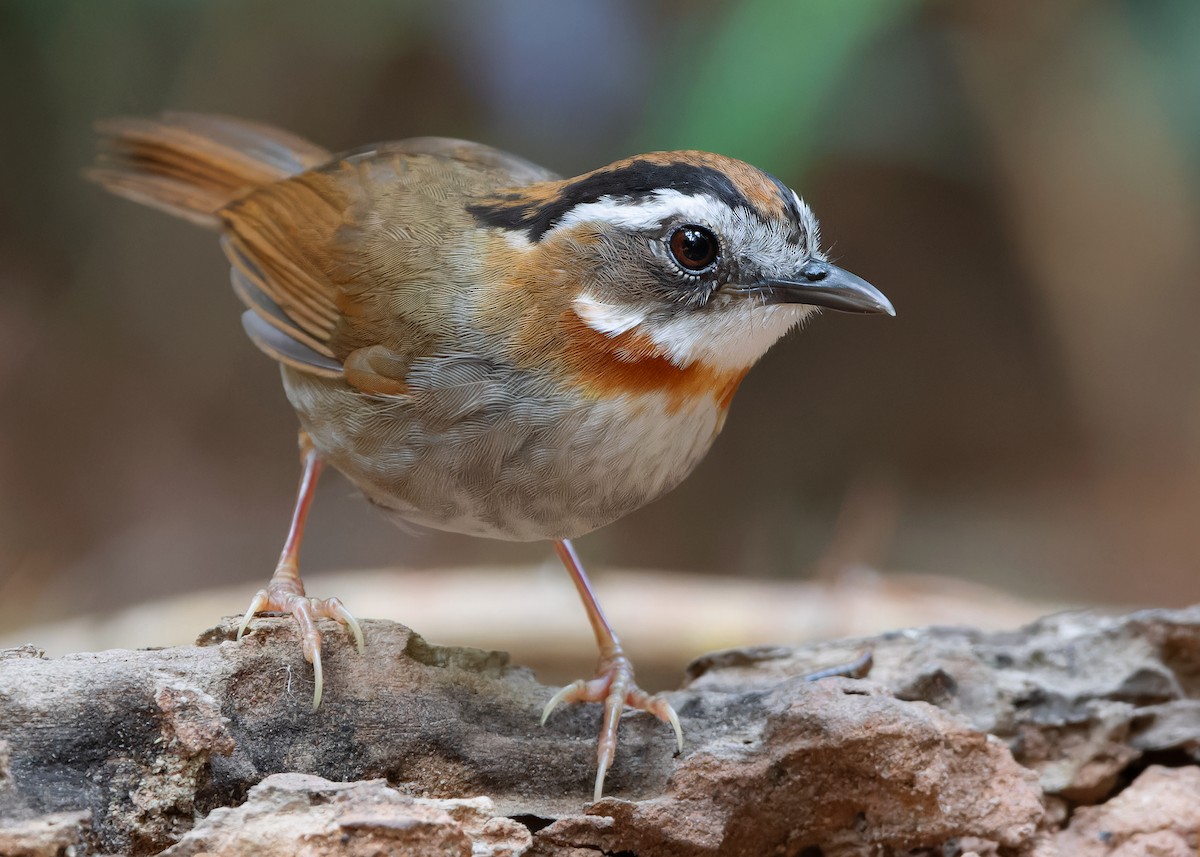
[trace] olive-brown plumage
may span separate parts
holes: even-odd
[[[674,488],[708,451],[744,374],[774,341],[818,307],[891,314],[891,305],[875,288],[825,261],[815,218],[797,195],[771,176],[737,160],[702,152],[661,152],[630,158],[567,180],[519,158],[475,143],[437,138],[408,139],[337,156],[283,131],[226,117],[171,113],[157,120],[117,118],[99,126],[107,141],[90,176],[112,191],[220,231],[235,291],[247,306],[242,322],[255,345],[281,364],[285,390],[300,419],[303,475],[291,529],[271,584],[255,597],[242,628],[261,609],[287,610],[295,616],[321,692],[320,638],[313,619],[324,615],[344,623],[362,644],[357,623],[337,599],[307,599],[298,572],[297,555],[313,488],[325,461],[346,475],[372,502],[402,521],[498,539],[552,539],[580,592],[602,654],[595,679],[570,686],[550,701],[603,701],[606,709],[598,750],[597,799],[616,747],[617,721],[624,705],[649,711],[680,728],[667,701],[637,689],[630,664],[595,600],[569,540],[617,519]]]

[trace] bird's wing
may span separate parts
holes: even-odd
[[[223,247],[231,263],[233,288],[249,308],[243,320],[248,334],[263,352],[292,367],[318,375],[343,378],[368,392],[391,394],[403,391],[403,368],[445,336],[461,291],[469,287],[478,264],[476,225],[464,206],[472,199],[505,188],[556,179],[552,173],[514,156],[476,143],[440,138],[419,138],[346,153],[322,167],[264,186],[219,211],[224,227]]]

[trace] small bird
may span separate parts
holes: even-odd
[[[360,625],[337,598],[307,598],[298,570],[298,553],[312,497],[323,463],[341,471],[375,505],[399,521],[488,538],[552,541],[582,600],[600,651],[595,677],[563,687],[544,707],[542,722],[560,702],[602,702],[594,797],[598,801],[617,746],[618,720],[626,707],[651,713],[670,724],[682,751],[680,720],[666,699],[639,689],[628,657],[598,603],[570,540],[618,519],[673,489],[701,460],[720,431],[741,378],[772,344],[820,308],[895,315],[891,303],[877,288],[829,262],[821,249],[817,219],[796,193],[774,177],[736,159],[694,150],[641,154],[566,180],[515,155],[473,142],[430,137],[373,145],[338,155],[270,126],[222,116],[172,112],[157,119],[121,118],[99,122],[102,145],[90,177],[111,191],[219,231],[249,339],[280,365],[285,392],[299,419],[302,475],[288,536],[270,582],[250,602],[238,638],[260,611],[289,612],[299,625],[305,657],[314,666],[314,706],[319,705],[323,685],[317,617],[344,624],[362,651]]]

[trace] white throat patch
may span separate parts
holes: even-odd
[[[811,307],[789,304],[763,306],[753,303],[753,299],[743,298],[725,307],[706,312],[689,312],[667,320],[649,320],[639,327],[666,353],[670,361],[681,367],[699,361],[718,370],[748,369],[763,356],[775,342],[815,310]]]
[[[700,362],[719,371],[749,369],[781,337],[815,311],[812,307],[797,304],[759,305],[750,298],[738,299],[726,306],[707,311],[683,311],[676,317],[664,320],[650,318],[647,310],[600,301],[585,292],[573,301],[574,312],[591,328],[611,338],[632,330],[644,334],[662,351],[664,357],[681,368]]]

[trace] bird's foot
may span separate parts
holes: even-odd
[[[647,712],[670,724],[674,730],[678,751],[683,749],[682,729],[676,712],[662,695],[646,693],[635,684],[632,663],[619,649],[612,653],[601,657],[595,678],[588,680],[579,680],[562,688],[549,701],[544,708],[541,719],[543,726],[549,716],[560,703],[587,702],[599,702],[604,704],[604,716],[597,743],[597,756],[598,766],[593,800],[601,800],[606,773],[615,757],[619,720],[625,707]]]
[[[291,614],[299,626],[305,659],[314,667],[314,686],[313,709],[319,708],[323,691],[323,673],[321,655],[322,636],[315,626],[316,618],[329,618],[343,625],[354,638],[358,650],[361,654],[365,646],[360,624],[338,598],[317,599],[306,597],[302,581],[293,569],[278,569],[267,587],[255,595],[245,613],[237,633],[237,639],[241,639],[254,616],[260,613],[275,611]]]

